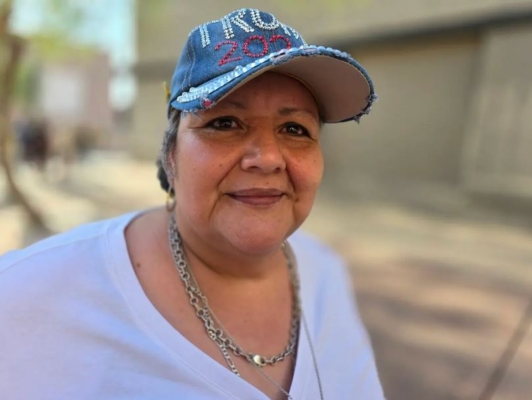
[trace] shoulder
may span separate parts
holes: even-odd
[[[135,214],[128,214],[111,219],[88,223],[63,233],[57,234],[20,250],[14,250],[0,256],[0,281],[4,280],[6,275],[15,275],[17,270],[32,268],[48,272],[67,264],[73,267],[86,260],[88,256],[95,257],[99,250],[103,250],[106,244],[106,236],[109,231],[122,224],[126,224]]]

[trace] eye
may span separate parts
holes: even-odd
[[[209,122],[208,126],[218,130],[227,130],[239,128],[237,123],[233,118],[227,117],[221,117],[213,120]]]
[[[310,136],[309,132],[306,128],[299,124],[295,123],[290,123],[285,125],[284,130],[289,134],[296,136]]]

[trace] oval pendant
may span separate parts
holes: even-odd
[[[253,360],[256,365],[262,367],[265,365],[265,361],[264,357],[263,357],[259,355],[255,355],[254,357],[253,355]]]

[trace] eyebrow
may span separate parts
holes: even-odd
[[[243,103],[239,102],[235,100],[230,100],[228,99],[224,101],[226,104],[234,106],[236,108],[244,110],[246,110],[249,108]]]
[[[279,114],[284,115],[289,115],[295,113],[305,113],[311,116],[319,122],[320,122],[320,120],[316,113],[308,109],[304,108],[288,107],[283,107],[285,108],[281,108],[278,110]]]

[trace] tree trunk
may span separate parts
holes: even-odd
[[[48,231],[41,216],[37,210],[32,206],[18,186],[13,176],[8,149],[10,145],[11,131],[9,116],[10,112],[10,104],[17,72],[23,48],[23,41],[9,33],[7,27],[12,7],[12,0],[4,0],[4,3],[0,2],[0,46],[4,47],[3,51],[5,55],[4,62],[4,66],[0,65],[0,157],[0,164],[4,172],[9,193],[15,202],[21,205],[26,212],[33,227],[43,231]]]

